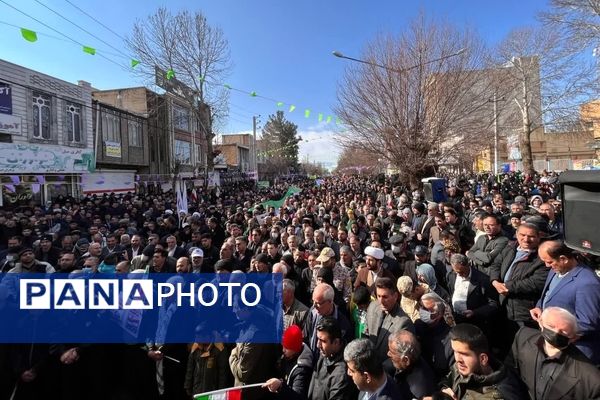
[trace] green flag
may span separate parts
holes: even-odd
[[[169,80],[173,79],[175,77],[175,73],[174,73],[173,69],[169,69],[166,74],[166,79]]]
[[[332,118],[331,116],[328,116],[326,120],[326,122],[327,124],[331,122]]]
[[[256,97],[257,95],[258,94],[254,91],[253,90],[250,94],[251,97]]]
[[[131,59],[131,68],[135,68],[139,63],[140,65],[140,61],[135,59]]]
[[[228,89],[231,89],[231,86],[228,84],[224,84],[223,86]]]
[[[296,108],[296,106],[294,105],[290,105],[289,112],[293,112]]]
[[[84,52],[91,55],[95,55],[96,53],[96,49],[88,46],[83,46],[83,52]]]
[[[36,32],[29,30],[25,28],[20,28],[22,36],[24,39],[30,42],[35,42],[38,40]]]
[[[305,118],[309,118],[310,116],[311,111],[308,109],[306,109],[305,112]]]
[[[297,193],[302,192],[300,188],[295,186],[291,186],[286,192],[282,198],[278,200],[271,200],[260,203],[266,208],[272,206],[276,209],[281,207],[287,198],[292,196]],[[253,207],[252,209],[249,211],[253,211]]]
[[[282,102],[277,102],[277,107],[283,107],[284,103]]]
[[[318,121],[321,122],[323,121],[323,115],[324,114],[320,113],[318,115]]]

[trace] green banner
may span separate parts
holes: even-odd
[[[280,200],[271,200],[261,203],[266,210],[270,207],[274,207],[276,209],[280,208],[282,206],[286,199],[296,194],[297,193],[301,192],[302,189],[299,188],[295,186],[291,186]],[[254,207],[250,210],[253,211]]]

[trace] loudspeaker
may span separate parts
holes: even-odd
[[[431,201],[438,203],[447,201],[446,188],[446,183],[445,179],[439,178],[424,178],[422,180],[425,197],[426,201],[433,202]]]
[[[569,247],[582,252],[600,255],[600,236],[599,232],[600,222],[600,171],[565,171],[559,176],[562,204],[565,242]]]

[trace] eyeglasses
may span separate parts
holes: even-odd
[[[317,308],[318,308],[332,301],[330,300],[326,300],[321,302],[313,301],[313,305]]]

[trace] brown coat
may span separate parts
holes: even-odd
[[[361,284],[366,286],[369,290],[371,294],[375,294],[375,282],[373,279],[373,277],[368,268],[362,268],[358,273],[358,275],[354,283],[355,288],[359,287]],[[393,274],[389,271],[383,268],[382,265],[381,271],[377,277],[386,277],[392,279],[395,283],[396,279]]]

